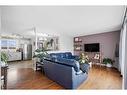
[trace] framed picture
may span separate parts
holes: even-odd
[[[75,42],[79,41],[79,38],[77,37],[75,38],[74,39]]]
[[[100,58],[100,54],[95,54],[94,57],[94,59],[99,59]]]

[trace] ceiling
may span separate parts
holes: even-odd
[[[2,32],[5,33],[17,33],[25,35],[30,34],[34,35],[33,34],[29,32],[34,31],[31,29],[36,28],[36,32],[44,33],[52,35],[60,35],[62,34],[67,35],[72,37],[79,36],[94,34],[99,33],[108,32],[118,30],[121,28],[123,17],[125,6],[1,6],[0,9],[1,7],[2,19],[1,17],[2,23]]]

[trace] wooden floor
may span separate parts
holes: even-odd
[[[65,89],[58,84],[49,79],[45,76],[39,71],[35,71],[31,68],[33,67],[28,67],[31,65],[32,61],[27,61],[23,62],[11,63],[10,62],[8,73],[8,89]],[[122,77],[120,77],[120,73],[115,69],[111,68],[102,67],[94,65],[90,70],[88,79],[76,89],[121,89],[122,87]],[[23,65],[24,63],[24,67]],[[21,64],[21,68],[20,66]]]

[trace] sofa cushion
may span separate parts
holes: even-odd
[[[51,53],[50,56],[53,57],[57,58],[58,57],[65,58],[65,53]]]
[[[51,53],[50,56],[50,57],[54,57],[55,58],[59,57],[59,55],[55,53]]]
[[[66,58],[65,55],[65,53],[58,53],[61,58]]]
[[[81,71],[80,70],[80,66],[78,61],[71,59],[61,58],[57,58],[56,62],[60,63],[61,64],[69,66],[74,67],[74,70],[77,72]]]
[[[65,52],[65,58],[70,59],[72,59],[72,53],[70,52]]]
[[[70,59],[73,59],[72,54],[71,52],[66,52],[64,53],[50,53],[50,56],[54,57],[58,57]]]
[[[75,56],[74,55],[73,57],[71,52],[66,52],[64,53],[50,53],[50,58],[47,60],[53,61],[66,65],[74,67],[74,68],[77,73],[80,69],[80,66],[78,61],[77,61]]]
[[[80,71],[76,72],[76,75],[79,75],[83,73],[81,69]]]

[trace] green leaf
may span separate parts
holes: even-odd
[[[43,47],[42,49],[36,49],[34,53],[34,57],[33,55],[34,59],[35,57],[41,59],[43,59],[48,56],[47,49]]]
[[[8,57],[6,53],[2,52],[1,53],[1,61],[5,62],[6,64],[8,60]]]

